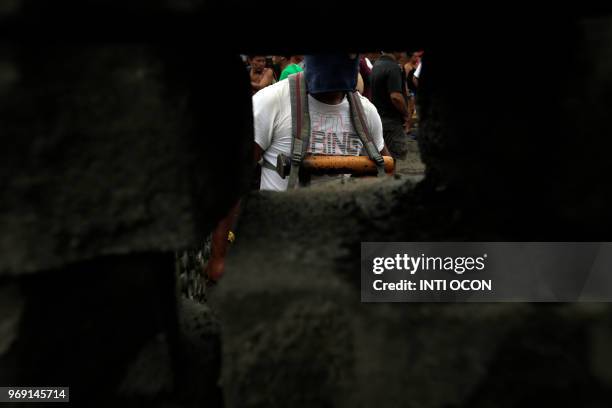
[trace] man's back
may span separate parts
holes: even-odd
[[[375,63],[372,70],[371,79],[371,86],[372,100],[378,112],[383,119],[396,119],[401,122],[403,119],[401,114],[393,104],[390,95],[391,92],[398,92],[404,94],[402,86],[402,76],[400,66],[390,56],[382,55]]]

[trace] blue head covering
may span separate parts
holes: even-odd
[[[347,91],[351,91],[355,90],[359,65],[359,58],[358,54],[320,54],[316,55],[305,55],[304,59],[305,63],[304,68],[304,72],[307,88],[309,93],[314,94],[328,92]]]

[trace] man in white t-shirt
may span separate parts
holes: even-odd
[[[305,73],[308,92],[308,102],[310,121],[310,138],[307,153],[327,155],[350,155],[355,156],[363,154],[363,145],[352,124],[349,103],[345,93],[355,90],[358,66],[358,56],[345,55],[305,56]],[[262,158],[270,164],[275,165],[279,154],[291,155],[292,135],[292,123],[289,81],[281,81],[262,90],[253,96],[253,104],[255,139],[255,154],[257,159]],[[384,155],[389,155],[383,141],[381,120],[375,107],[367,98],[357,95],[361,102],[371,136],[377,149]],[[288,178],[282,179],[275,170],[262,167],[260,190],[283,191],[287,189]]]
[[[308,102],[310,121],[310,137],[307,153],[330,155],[351,155],[356,156],[362,154],[363,145],[352,124],[349,103],[345,93],[355,91],[358,68],[358,55],[332,55],[305,56],[305,76],[308,93]],[[255,139],[255,161],[266,160],[269,164],[274,165],[280,152],[291,157],[292,135],[292,121],[290,91],[290,80],[284,80],[263,89],[253,96],[253,104]],[[223,275],[225,257],[229,242],[233,242],[235,236],[231,229],[239,211],[238,202],[223,220],[219,222],[212,236],[211,256],[203,273],[215,282]],[[390,155],[383,141],[381,120],[375,107],[367,98],[357,95],[361,102],[372,140],[379,152],[386,157]],[[263,167],[261,177],[260,190],[285,191],[288,185],[288,178],[282,179],[276,171]]]

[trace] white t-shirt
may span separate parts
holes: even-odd
[[[422,62],[420,62],[415,71],[413,75],[418,79],[420,76],[422,64]]]
[[[290,156],[292,137],[292,124],[289,81],[285,80],[264,88],[253,96],[255,142],[264,150],[263,158],[275,166],[278,154],[282,153]],[[359,155],[363,147],[360,139],[353,127],[350,117],[350,106],[346,97],[338,105],[331,105],[320,102],[309,95],[308,99],[311,128],[310,144],[308,148],[308,153],[331,155]],[[384,146],[381,120],[375,107],[367,98],[359,95],[373,141],[380,152]],[[287,189],[288,177],[283,179],[273,170],[262,167],[260,190],[266,190],[283,191]]]

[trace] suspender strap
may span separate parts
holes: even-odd
[[[289,176],[288,189],[293,189],[298,187],[299,175],[300,166],[309,146],[310,132],[310,120],[308,106],[308,97],[305,80],[303,72],[288,76],[290,91],[292,126],[291,169]],[[355,92],[348,92],[347,97],[350,106],[352,123],[369,157],[376,163],[378,176],[384,176],[385,172],[384,159],[376,147],[370,133],[365,117],[362,104]],[[265,168],[272,168],[271,164],[264,163]]]
[[[272,170],[276,172],[277,169],[276,166],[267,161],[268,160],[263,159],[262,162],[262,167],[267,169]]]
[[[310,120],[308,106],[308,99],[306,86],[304,77],[302,72],[288,76],[290,89],[292,124],[292,130],[291,167],[288,184],[288,189],[298,188],[299,170],[302,160],[306,153],[309,144],[310,132]]]
[[[369,128],[365,119],[365,115],[363,109],[359,96],[356,96],[356,92],[348,92],[347,95],[351,110],[351,119],[354,127],[369,157],[376,163],[378,175],[379,177],[385,175],[384,159],[376,147],[370,133]]]

